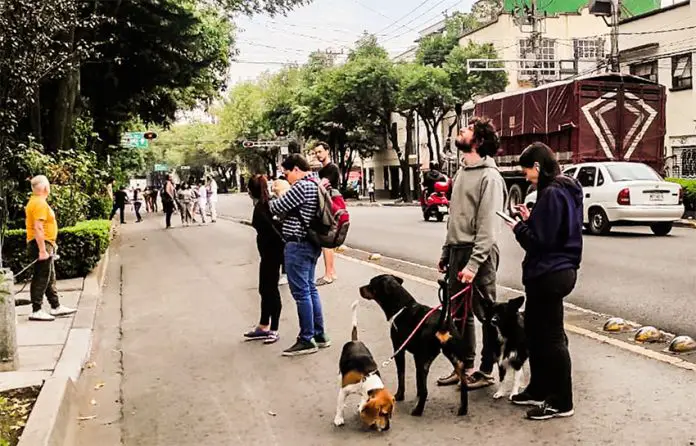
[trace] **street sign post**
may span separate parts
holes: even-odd
[[[125,147],[133,148],[144,149],[148,148],[148,139],[146,139],[144,132],[127,132],[123,134],[121,141],[121,145]]]

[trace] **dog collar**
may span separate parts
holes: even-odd
[[[379,375],[375,371],[367,376],[364,381],[364,386],[365,392],[369,392],[373,390],[384,389],[384,385]]]
[[[388,321],[393,328],[398,331],[398,329],[395,323],[396,320],[400,314],[404,311],[405,311],[406,307],[402,307],[402,309],[401,309],[391,317]]]

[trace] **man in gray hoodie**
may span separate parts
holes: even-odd
[[[482,388],[494,383],[492,372],[495,361],[488,340],[495,337],[484,324],[482,358],[479,371],[474,372],[475,347],[475,337],[474,316],[483,323],[485,316],[481,302],[483,299],[494,302],[496,298],[496,273],[499,262],[499,250],[496,242],[502,221],[495,211],[503,211],[506,197],[505,184],[493,158],[499,147],[499,140],[493,125],[486,118],[473,118],[468,127],[461,131],[454,142],[462,158],[462,165],[455,176],[452,191],[446,240],[438,267],[441,272],[448,271],[448,292],[451,297],[471,282],[473,289],[472,309],[468,312],[463,334],[467,344],[467,356],[464,361],[470,389]],[[458,383],[458,375],[453,372],[450,376],[439,378],[438,385],[452,385]]]

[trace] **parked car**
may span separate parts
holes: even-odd
[[[584,198],[584,226],[593,235],[607,235],[613,226],[649,226],[655,235],[664,236],[671,232],[674,223],[684,215],[683,191],[680,185],[666,181],[653,169],[644,163],[624,162],[579,163],[565,168],[563,174],[576,178],[583,188]],[[525,198],[525,204],[531,208],[536,201],[537,192],[532,192]]]

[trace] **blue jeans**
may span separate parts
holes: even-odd
[[[285,266],[291,293],[296,302],[300,328],[299,338],[305,341],[311,341],[313,337],[324,333],[324,325],[321,301],[315,283],[315,267],[322,251],[309,242],[303,241],[301,242],[288,242],[285,246]]]

